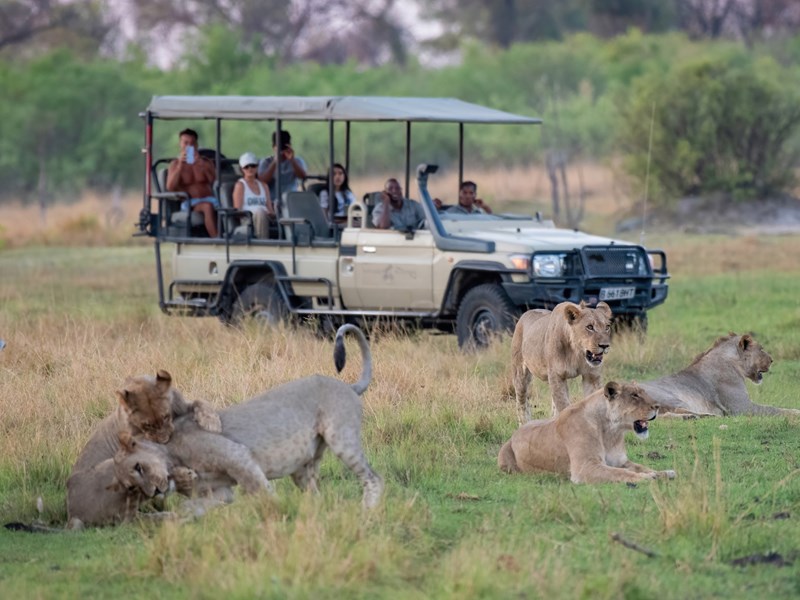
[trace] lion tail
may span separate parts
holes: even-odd
[[[512,447],[511,440],[510,440],[501,447],[498,457],[498,467],[503,471],[507,473],[512,473],[519,472],[519,468],[517,464],[514,452]]]
[[[350,387],[360,396],[366,390],[371,380],[372,374],[372,361],[370,349],[366,338],[361,329],[354,325],[350,324],[344,324],[337,330],[334,349],[334,361],[337,371],[340,372],[344,368],[346,361],[346,353],[344,343],[344,337],[349,330],[356,335],[362,355],[362,361],[363,365],[360,379]]]

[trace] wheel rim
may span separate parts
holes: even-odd
[[[270,325],[276,325],[280,320],[270,308],[262,305],[254,306],[248,312],[249,316],[257,321]]]
[[[472,337],[476,345],[481,347],[488,346],[492,338],[495,334],[497,330],[497,321],[494,314],[489,309],[483,309],[476,313],[473,320],[473,324],[471,329],[472,333]]]

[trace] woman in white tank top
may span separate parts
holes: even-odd
[[[250,212],[253,223],[255,238],[269,239],[269,224],[270,218],[274,218],[275,214],[273,205],[268,188],[256,178],[258,161],[255,155],[251,152],[247,152],[240,157],[239,162],[243,175],[236,183],[233,192],[233,204],[236,209]]]

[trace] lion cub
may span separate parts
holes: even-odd
[[[632,429],[640,439],[647,439],[649,432],[648,423],[656,418],[660,406],[638,385],[608,382],[602,393],[570,405],[555,417],[530,422],[517,430],[499,452],[498,467],[505,472],[552,472],[568,474],[572,483],[635,482],[661,477],[674,478],[674,471],[656,471],[628,460],[624,443],[624,433]]]
[[[595,309],[563,301],[552,310],[536,309],[525,312],[516,324],[512,340],[512,360],[513,380],[517,404],[518,423],[521,427],[532,418],[528,399],[528,389],[532,374],[549,384],[551,390],[552,414],[556,415],[569,405],[568,379],[582,376],[584,397],[601,387],[601,367],[604,355],[611,346],[611,326],[612,312],[607,303],[599,302]]]
[[[114,412],[101,421],[79,455],[67,483],[67,505],[70,522],[89,524],[102,524],[108,522],[107,513],[115,513],[117,505],[129,503],[131,507],[138,507],[139,495],[132,493],[130,498],[124,499],[124,491],[107,489],[113,482],[113,459],[120,447],[119,432],[140,434],[156,442],[165,443],[173,433],[173,419],[182,415],[191,415],[199,427],[210,432],[221,432],[221,419],[210,405],[202,401],[187,402],[178,390],[171,387],[172,378],[168,372],[161,370],[154,376],[139,376],[126,379],[123,388],[115,392],[119,403]],[[107,504],[113,507],[110,511],[100,508],[93,512],[90,503],[86,502],[87,493],[94,495],[99,490],[105,490],[106,498],[96,498],[96,505],[100,507]],[[132,513],[129,507],[124,512],[125,518]]]

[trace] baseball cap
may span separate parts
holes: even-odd
[[[258,165],[259,161],[255,154],[251,152],[247,152],[242,154],[239,159],[239,163],[240,167],[244,167],[253,164]]]

